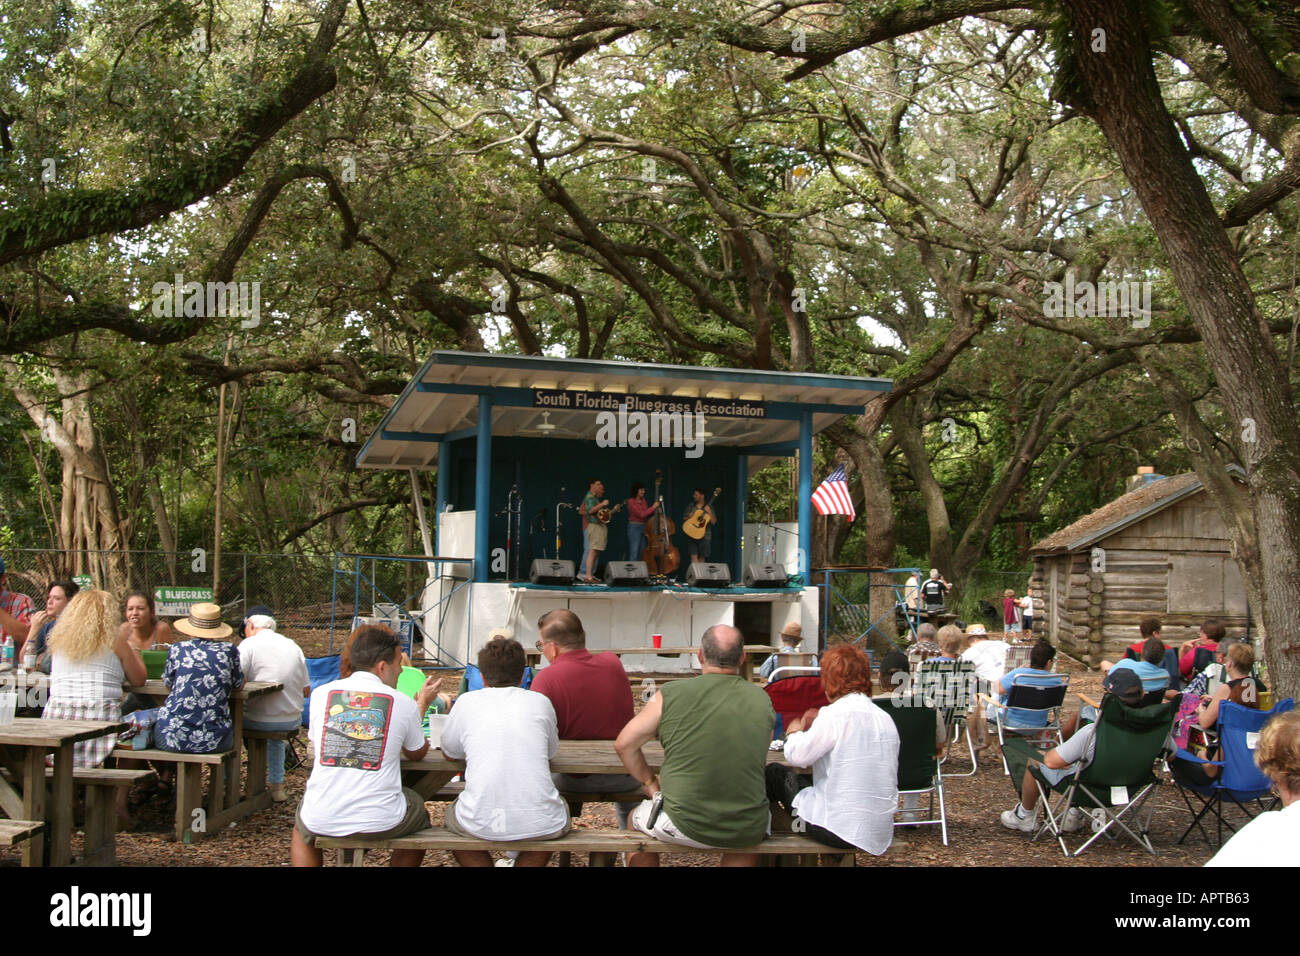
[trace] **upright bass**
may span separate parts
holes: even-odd
[[[659,505],[655,512],[645,524],[645,532],[647,544],[640,557],[646,563],[650,574],[654,576],[666,576],[675,572],[680,564],[680,552],[671,542],[671,535],[677,530],[672,520],[667,517],[661,493],[662,471],[657,469],[655,483],[654,496]]]

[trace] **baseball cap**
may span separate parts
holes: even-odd
[[[1136,672],[1129,668],[1112,668],[1103,681],[1103,689],[1119,699],[1126,705],[1135,706],[1140,703],[1143,693],[1142,681]]]

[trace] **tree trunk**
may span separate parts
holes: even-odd
[[[944,575],[953,576],[953,548],[950,520],[942,488],[934,477],[925,447],[922,431],[915,418],[915,400],[909,397],[895,406],[891,411],[890,418],[894,436],[903,452],[925,508],[929,532],[929,565],[940,570]]]
[[[1219,384],[1241,459],[1247,463],[1247,480],[1259,554],[1261,615],[1266,633],[1266,655],[1271,679],[1281,697],[1300,693],[1300,433],[1286,367],[1275,352],[1271,336],[1218,215],[1164,105],[1151,62],[1150,42],[1139,5],[1126,0],[1063,0],[1072,28],[1070,41],[1081,92],[1074,104],[1099,124],[1139,198],[1166,255],[1174,281],[1203,340],[1206,356]],[[1206,482],[1211,495],[1221,495],[1214,483]],[[1232,506],[1215,498],[1221,510]]]
[[[54,382],[61,395],[62,421],[51,412],[50,404],[39,400],[22,386],[19,370],[6,358],[3,364],[12,392],[44,437],[54,445],[63,462],[58,540],[61,548],[76,551],[72,572],[96,571],[97,585],[121,595],[129,589],[127,566],[128,546],[118,505],[118,499],[94,425],[87,395],[88,382],[75,378],[56,368],[51,370]]]

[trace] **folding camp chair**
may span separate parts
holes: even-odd
[[[972,765],[971,771],[955,774],[950,772],[949,776],[967,776],[975,774],[978,769],[976,753],[970,731],[968,716],[976,697],[976,664],[969,661],[945,661],[930,659],[921,663],[919,671],[919,694],[939,710],[948,729],[948,744],[940,763],[947,760],[957,739],[964,734]]]
[[[312,691],[324,684],[339,679],[341,655],[336,654],[317,658],[307,658],[305,662],[309,678],[309,683]],[[304,699],[301,724],[309,727],[310,694]]]
[[[1207,786],[1190,785],[1174,778],[1193,820],[1177,842],[1182,844],[1193,828],[1199,829],[1206,842],[1211,843],[1201,821],[1207,813],[1213,812],[1217,820],[1218,845],[1222,845],[1224,825],[1233,833],[1237,830],[1223,815],[1223,803],[1228,800],[1237,805],[1250,819],[1256,815],[1249,809],[1252,802],[1260,809],[1264,809],[1262,801],[1272,790],[1271,780],[1256,767],[1253,757],[1259,732],[1273,716],[1293,710],[1294,702],[1290,697],[1277,702],[1270,710],[1260,711],[1224,700],[1219,703],[1218,732],[1219,761],[1208,761],[1185,750],[1179,750],[1175,757],[1195,763],[1221,767],[1220,774]],[[1196,795],[1202,804],[1198,813],[1188,797],[1189,793]]]
[[[792,675],[778,681],[770,681],[763,689],[768,696],[778,717],[773,734],[773,740],[778,739],[793,720],[803,715],[808,709],[826,707],[829,703],[816,669],[797,668],[800,670],[813,670],[812,674]],[[786,668],[783,670],[797,670],[795,668]]]
[[[1005,705],[990,697],[985,697],[985,702],[994,706],[1000,750],[1005,747],[1008,734],[1024,737],[1038,749],[1050,749],[1061,742],[1060,714],[1069,684],[1069,674],[1054,674],[1044,675],[1023,674],[1014,676]],[[1004,775],[1010,775],[1006,757],[1002,754]]]
[[[311,690],[339,678],[341,655],[336,654],[317,658],[309,658],[305,660]],[[287,740],[284,767],[286,771],[294,771],[305,763],[303,755],[298,751],[298,738]],[[304,698],[301,722],[302,726],[310,726],[310,693]]]
[[[1104,696],[1095,730],[1096,735],[1093,761],[1052,787],[1034,767],[1030,771],[1038,788],[1046,819],[1034,836],[1034,840],[1050,831],[1067,857],[1071,856],[1064,839],[1062,827],[1069,810],[1076,809],[1094,816],[1094,833],[1073,854],[1076,858],[1103,834],[1112,839],[1111,826],[1116,826],[1152,855],[1156,854],[1149,837],[1149,824],[1155,809],[1153,798],[1161,779],[1153,770],[1161,759],[1178,707],[1176,700],[1131,708],[1112,695]],[[1054,807],[1050,801],[1051,790],[1060,794]],[[1151,804],[1144,818],[1141,811],[1146,804]]]
[[[476,665],[467,664],[459,686],[458,695],[484,688],[484,684],[481,672]],[[519,685],[523,689],[529,689],[533,676],[533,669],[526,666]]]
[[[900,795],[915,793],[929,793],[928,819],[895,821],[895,827],[936,824],[940,825],[943,845],[948,846],[946,811],[940,762],[935,758],[937,721],[935,708],[926,704],[923,698],[913,695],[874,697],[872,702],[883,708],[895,722],[900,738],[898,762],[898,787]],[[936,796],[938,805],[938,819],[934,819]]]

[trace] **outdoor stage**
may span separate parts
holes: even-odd
[[[508,626],[527,648],[537,639],[536,618],[555,607],[568,607],[582,619],[590,648],[647,647],[658,633],[664,649],[696,646],[704,630],[717,623],[740,627],[749,644],[773,644],[785,624],[797,621],[810,639],[819,633],[818,589],[809,587],[813,435],[889,390],[886,380],[805,373],[673,366],[476,353],[435,352],[404,390],[356,458],[358,468],[408,470],[427,561],[426,587],[409,611],[422,617],[426,652],[454,665],[472,661],[492,627]],[[568,560],[581,571],[584,541],[578,507],[591,479],[602,479],[610,505],[623,503],[633,482],[642,482],[652,503],[658,477],[662,513],[681,524],[694,489],[717,493],[708,560],[723,565],[738,586],[748,565],[773,565],[784,587],[686,587],[687,537],[679,530],[672,538],[682,565],[653,587],[611,587],[527,583],[532,560]],[[765,502],[748,502],[749,476],[773,460],[796,456],[797,522],[773,523]],[[629,560],[626,514],[614,515],[603,560]],[[427,518],[418,473],[437,468],[433,528]],[[629,670],[684,665],[654,655],[626,657]],[[629,424],[637,414],[651,419],[650,443]],[[764,522],[745,521],[747,515],[766,516]]]

